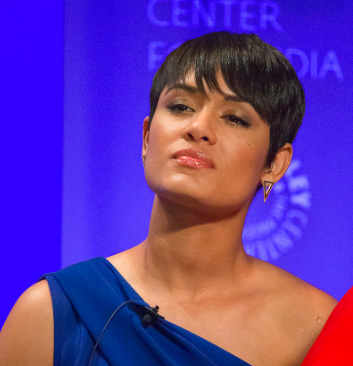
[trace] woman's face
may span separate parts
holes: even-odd
[[[197,89],[193,74],[189,74],[184,83],[177,84],[165,88],[161,94],[149,131],[147,131],[148,117],[144,123],[144,143],[143,152],[146,156],[145,173],[147,183],[154,192],[162,198],[203,209],[211,208],[225,210],[236,211],[249,205],[265,171],[264,165],[269,146],[270,130],[251,105],[241,100],[229,89],[220,74],[218,81],[223,94],[210,90],[205,86],[206,95]]]

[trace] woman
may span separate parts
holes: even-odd
[[[24,293],[13,309],[3,329],[1,339],[1,365],[40,365],[78,365],[252,365],[257,366],[300,365],[336,303],[333,298],[277,267],[247,255],[242,244],[242,232],[245,218],[255,192],[263,186],[265,200],[276,182],[285,174],[292,157],[292,142],[304,116],[304,93],[293,68],[282,54],[253,35],[220,32],[208,34],[185,43],[170,54],[155,76],[150,94],[150,115],[144,119],[142,156],[145,168],[146,181],[155,194],[148,238],[134,248],[106,259],[100,258],[81,263],[47,276]]]

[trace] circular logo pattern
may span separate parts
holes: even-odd
[[[300,173],[301,163],[300,159],[294,159],[283,178],[279,182],[275,184],[266,202],[263,202],[263,191],[261,190],[257,193],[247,216],[243,233],[243,241],[245,250],[248,254],[263,260],[271,262],[276,260],[286,253],[294,246],[294,242],[300,239],[303,234],[303,230],[308,224],[308,212],[311,207],[311,194],[308,176],[304,174]]]

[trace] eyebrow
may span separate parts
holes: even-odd
[[[207,95],[205,93],[201,91],[198,87],[192,86],[185,83],[175,83],[168,88],[165,94],[165,95],[169,93],[171,90],[180,89],[185,91],[191,94],[195,94],[200,93]],[[221,92],[219,93],[224,96],[224,100],[227,101],[241,102],[245,102],[245,100],[234,94],[228,94]]]
[[[176,83],[172,85],[167,89],[167,90],[165,94],[167,94],[172,90],[179,89],[184,90],[192,94],[201,93],[203,92],[198,88],[184,83]]]

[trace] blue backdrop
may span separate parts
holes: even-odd
[[[1,193],[0,268],[0,327],[16,300],[25,289],[37,281],[41,273],[60,269],[62,157],[63,104],[62,100],[63,80],[63,4],[60,0],[31,2],[25,1],[2,2],[1,7],[0,32],[1,36],[1,76],[0,121],[1,177],[0,181]]]
[[[7,299],[4,315],[21,291],[45,272],[99,255],[108,256],[139,243],[146,237],[153,195],[144,181],[141,157],[142,120],[148,113],[148,95],[153,75],[167,53],[185,40],[212,31],[255,32],[264,40],[280,49],[295,66],[306,92],[307,110],[302,127],[294,144],[294,160],[284,179],[276,185],[265,206],[257,196],[247,220],[243,238],[247,252],[283,268],[339,298],[353,285],[352,214],[353,195],[351,190],[353,149],[352,104],[352,31],[349,26],[353,12],[353,2],[346,0],[331,2],[300,1],[200,0],[144,0],[122,1],[74,0],[41,7],[41,16],[29,13],[21,23],[14,12],[15,26],[8,31],[9,62],[20,59],[7,84],[16,88],[9,96],[13,118],[6,118],[12,150],[17,154],[5,155],[6,176],[10,186],[4,191],[6,212],[17,212],[9,216],[4,230],[6,234],[1,251],[1,287]]]

